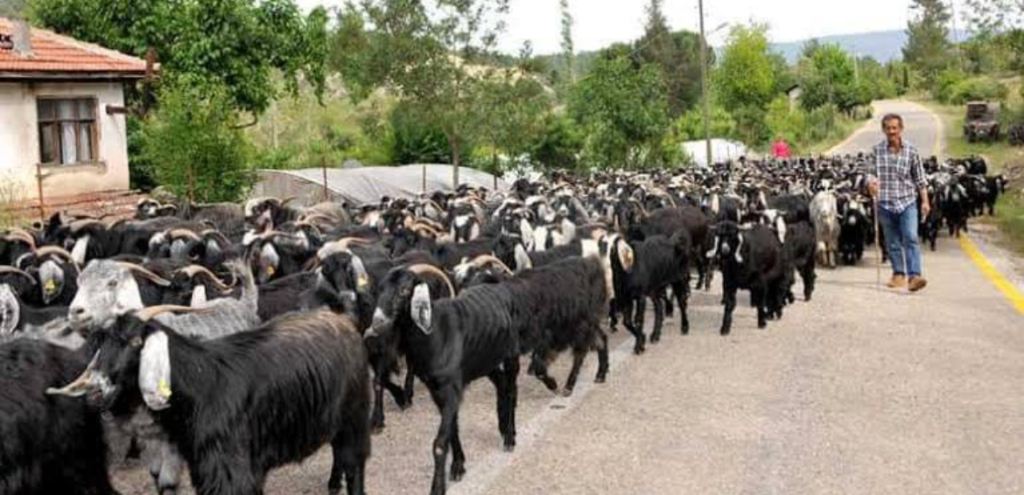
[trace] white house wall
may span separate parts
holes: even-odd
[[[121,82],[63,82],[31,83],[1,82],[0,87],[0,184],[7,184],[7,188],[21,186],[21,199],[34,199],[38,197],[36,182],[36,165],[40,160],[40,151],[37,118],[37,97],[92,97],[97,99],[98,147],[100,165],[44,167],[44,197],[67,196],[92,192],[126,190],[129,186],[126,125],[124,114],[107,115],[106,106],[123,106],[123,88]]]

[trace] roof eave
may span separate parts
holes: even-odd
[[[86,81],[117,81],[140,80],[145,78],[145,72],[120,72],[110,71],[82,72],[73,71],[61,72],[39,71],[10,71],[0,70],[0,81],[5,81],[9,82],[14,81],[20,82],[43,81],[59,81],[63,82]]]

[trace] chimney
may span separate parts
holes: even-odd
[[[13,31],[12,35],[13,49],[17,54],[23,58],[34,58],[31,41],[31,30],[27,22],[22,19],[13,19]]]

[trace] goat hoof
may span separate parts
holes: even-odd
[[[730,333],[730,329],[726,328],[722,328],[720,331],[720,335],[725,336],[729,335]]]
[[[759,322],[758,325],[758,329],[765,329],[767,326],[767,322]]]
[[[597,378],[596,376],[594,383],[601,384],[605,383],[606,381],[606,377],[604,376],[598,376]]]
[[[458,482],[462,480],[464,476],[466,471],[464,467],[452,465],[450,480],[453,482]]]
[[[544,377],[540,379],[548,390],[553,392],[558,389],[558,385],[556,380],[550,377]]]
[[[650,343],[655,344],[659,343],[660,341],[660,335],[656,334],[654,335],[652,335],[650,339]]]
[[[573,389],[567,388],[565,388],[561,390],[561,395],[564,397],[571,397],[573,394]]]
[[[511,443],[506,442],[503,446],[503,451],[507,453],[511,453],[514,452],[516,446],[514,441]]]
[[[378,435],[382,433],[384,429],[385,428],[383,423],[379,424],[375,424],[371,426],[371,433],[374,435]]]

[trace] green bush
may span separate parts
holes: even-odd
[[[780,136],[792,144],[802,143],[806,140],[807,128],[807,115],[800,109],[791,109],[790,99],[784,95],[780,95],[769,105],[765,121],[773,139]]]
[[[143,123],[140,158],[150,163],[157,181],[177,196],[201,202],[235,201],[241,198],[256,178],[249,167],[251,148],[242,130],[237,127],[238,118],[227,92],[219,86],[180,84],[165,86],[160,95],[161,107]]]
[[[951,104],[960,105],[970,101],[982,100],[987,101],[1005,101],[1009,95],[1009,88],[1004,84],[989,77],[976,77],[968,78],[960,70],[946,70],[939,77],[937,92],[935,95],[940,102]]]
[[[685,113],[676,121],[675,128],[677,135],[684,141],[704,139],[703,114],[703,106],[696,106]],[[722,107],[714,104],[711,108],[710,135],[714,138],[736,138],[736,122],[732,115]]]
[[[577,168],[584,140],[581,130],[574,120],[569,117],[551,114],[545,118],[544,129],[538,136],[537,141],[528,147],[531,160],[546,168],[571,170]]]
[[[828,138],[834,131],[837,127],[838,114],[838,110],[836,106],[832,104],[827,104],[808,112],[806,121],[807,123],[807,133],[806,137],[809,141],[814,142],[822,141]]]

